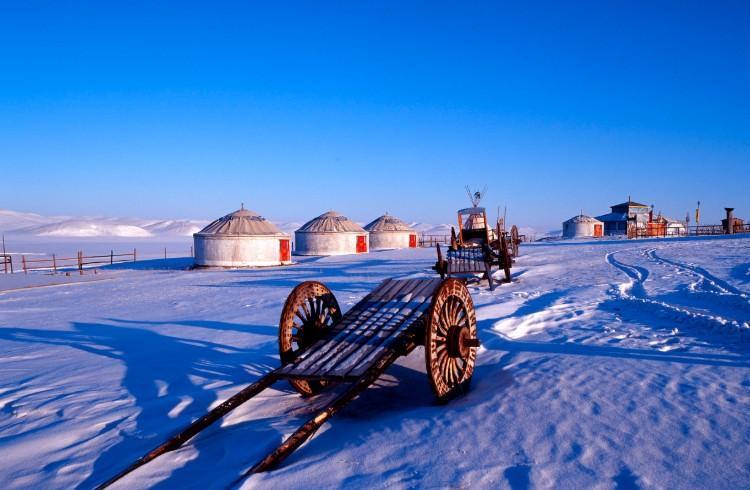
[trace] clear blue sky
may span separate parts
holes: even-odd
[[[734,205],[738,215],[750,218],[750,2],[579,2],[535,3],[267,2],[273,6],[214,2],[48,2],[4,2],[0,12],[0,207],[41,213],[214,219],[242,202],[274,220],[304,220],[333,207],[362,222],[387,210],[407,220],[451,223],[456,209],[468,203],[463,186],[488,186],[486,207],[508,206],[511,221],[546,231],[580,210],[596,216],[629,195],[679,219],[701,199],[704,222],[719,220],[723,206]]]

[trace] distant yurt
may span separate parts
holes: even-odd
[[[362,227],[335,211],[329,211],[307,222],[295,232],[295,253],[302,255],[314,255],[318,256],[339,255],[362,253],[367,253],[369,249],[368,233]]]
[[[369,243],[372,250],[390,249],[413,248],[417,248],[417,232],[399,218],[390,215],[386,213],[365,226],[364,229],[369,232]]]
[[[563,222],[563,238],[602,237],[603,235],[604,223],[592,217],[581,214]]]
[[[290,235],[284,233],[272,223],[256,213],[245,209],[243,204],[241,209],[215,220],[199,232],[194,234],[195,262],[196,266],[237,267],[275,266],[291,263]]]

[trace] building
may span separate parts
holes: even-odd
[[[627,202],[611,206],[611,212],[607,214],[595,217],[598,220],[604,223],[604,235],[621,235],[636,236],[639,230],[646,230],[649,219],[650,206],[638,203],[629,199]]]
[[[744,220],[733,216],[734,208],[725,208],[726,214],[726,218],[721,220],[723,232],[729,234],[738,233],[742,233],[744,225]]]
[[[364,228],[369,234],[369,245],[372,250],[388,249],[417,248],[417,233],[411,227],[401,220],[386,213],[365,226]]]
[[[687,234],[687,229],[685,223],[659,214],[659,215],[648,222],[645,236],[652,237],[666,237],[683,236]]]
[[[272,223],[256,213],[245,209],[243,204],[241,209],[215,220],[199,232],[194,234],[195,263],[197,266],[238,267],[273,266],[291,263],[290,236],[284,233]]]
[[[369,241],[368,232],[357,224],[335,211],[329,211],[307,222],[295,232],[295,253],[301,255],[314,255],[318,256],[339,255],[361,253],[367,253],[369,249]]]
[[[581,214],[573,217],[563,223],[562,234],[564,238],[602,237],[604,233],[604,223],[597,219]]]

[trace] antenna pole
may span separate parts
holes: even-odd
[[[5,243],[4,234],[2,234],[2,241],[3,255],[6,255],[6,248]]]

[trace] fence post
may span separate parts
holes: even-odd
[[[57,273],[56,264],[56,258],[55,254],[52,254],[53,268],[53,273],[55,274]]]
[[[193,246],[190,246],[190,256],[193,257],[194,257],[193,248]]]
[[[110,265],[114,264],[113,263],[113,250],[111,250],[110,259]]]
[[[165,246],[164,251],[164,258],[166,261],[167,257],[167,250]]]
[[[83,266],[83,256],[82,251],[78,251],[78,266],[79,272],[82,276],[83,272],[82,268]]]
[[[25,258],[25,255],[22,255],[22,265],[24,273],[25,274],[27,274],[27,270]]]
[[[137,261],[136,260],[136,250],[134,247],[133,252],[133,262]]]

